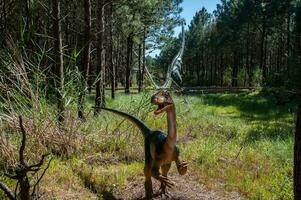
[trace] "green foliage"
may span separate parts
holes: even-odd
[[[164,77],[170,64],[174,57],[178,52],[180,48],[181,44],[181,39],[179,38],[172,38],[167,41],[162,49],[161,48],[160,56],[155,59],[155,70],[164,75],[163,77]]]
[[[184,76],[184,85],[191,86],[219,86],[221,78],[227,67],[232,69],[231,80],[231,86],[235,87],[240,86],[265,86],[295,88],[300,64],[295,54],[299,47],[295,43],[297,26],[296,19],[298,15],[293,13],[297,10],[298,5],[295,0],[283,1],[268,1],[264,2],[260,1],[242,0],[223,0],[217,6],[216,10],[211,15],[205,8],[201,8],[195,15],[189,25],[186,34],[187,39],[184,58],[183,56]],[[175,49],[179,49],[177,42],[169,42],[167,46],[156,59],[156,63],[157,67],[166,66],[166,61],[171,62],[171,55],[175,55]],[[224,86],[229,86],[227,79]],[[259,76],[258,68],[260,68],[261,78]]]

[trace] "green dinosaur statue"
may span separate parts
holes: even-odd
[[[161,131],[154,131],[147,127],[144,122],[137,118],[124,112],[112,109],[106,108],[101,108],[114,113],[126,118],[134,123],[140,129],[144,136],[145,140],[145,165],[144,169],[145,181],[145,186],[146,198],[148,199],[152,198],[153,193],[151,176],[152,177],[161,182],[161,191],[163,195],[168,195],[167,191],[167,187],[172,188],[174,184],[167,176],[169,170],[173,161],[176,163],[177,168],[179,175],[184,175],[187,171],[187,162],[180,160],[179,155],[179,149],[176,144],[177,140],[176,123],[176,116],[174,103],[169,93],[165,90],[161,90],[154,94],[151,99],[151,104],[158,105],[158,109],[153,113],[157,115],[164,112],[167,112],[168,131],[167,135]],[[159,172],[161,167],[161,173]]]

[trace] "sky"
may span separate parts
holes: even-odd
[[[193,17],[197,11],[201,10],[202,7],[205,7],[209,13],[211,13],[216,9],[216,5],[221,2],[219,1],[221,0],[183,0],[182,6],[183,8],[181,15],[186,21],[186,27],[188,26],[193,18]],[[177,35],[180,33],[181,29],[180,27],[179,27],[175,29],[175,35]]]
[[[211,13],[216,9],[216,5],[221,2],[219,1],[221,0],[183,0],[183,2],[181,6],[183,7],[183,11],[182,11],[181,15],[186,21],[186,29],[189,23],[190,24],[191,21],[193,17],[197,11],[201,10],[202,7],[205,7],[209,13]],[[181,31],[181,27],[177,27],[175,30],[175,35],[177,36]],[[161,50],[156,50],[150,55],[153,57],[161,52],[159,51]]]

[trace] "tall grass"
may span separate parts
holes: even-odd
[[[289,103],[283,106],[277,106],[275,100],[260,96],[258,92],[248,94],[232,95],[226,94],[189,97],[190,100],[194,102],[193,111],[190,115],[199,117],[190,119],[186,124],[197,124],[198,128],[194,129],[192,133],[197,139],[188,144],[182,145],[184,153],[188,160],[192,160],[193,162],[202,173],[202,182],[214,188],[218,188],[238,191],[248,199],[293,199],[292,177],[293,161],[293,139],[296,103]]]
[[[116,116],[102,113],[99,117],[93,115],[92,101],[93,97],[88,97],[86,108],[87,122],[83,122],[77,119],[76,115],[78,92],[82,90],[78,86],[81,78],[76,67],[67,66],[65,72],[65,82],[63,94],[66,111],[66,118],[63,129],[57,122],[55,102],[51,92],[49,76],[51,66],[45,66],[45,56],[49,56],[48,51],[44,49],[28,58],[26,54],[11,42],[9,51],[0,52],[0,92],[1,96],[0,101],[0,178],[13,189],[17,183],[6,178],[3,173],[10,171],[16,166],[18,158],[18,150],[20,139],[18,120],[20,114],[23,118],[24,126],[28,135],[25,156],[29,163],[33,163],[40,155],[50,152],[55,159],[41,183],[41,190],[45,198],[60,198],[66,191],[71,190],[70,183],[74,184],[73,193],[68,198],[90,199],[96,196],[89,186],[85,172],[89,172],[91,166],[112,166],[110,170],[102,171],[96,170],[95,173],[103,172],[106,176],[97,180],[99,197],[101,196],[101,190],[106,190],[117,184],[123,184],[127,176],[136,172],[137,167],[135,163],[143,160],[143,142],[142,135],[136,130],[132,124],[128,124],[124,119],[116,118]],[[139,99],[128,96],[128,104],[112,105],[146,119],[150,107],[148,103],[148,94],[146,91]],[[127,170],[127,164],[133,165],[133,170]],[[4,194],[0,190],[0,199],[4,198]],[[36,179],[33,175],[31,182]],[[53,181],[53,185],[46,184]],[[114,175],[113,171],[119,173]],[[116,165],[121,169],[117,170]],[[122,162],[124,166],[119,166]],[[132,172],[127,175],[127,171]],[[109,178],[113,176],[117,178]]]

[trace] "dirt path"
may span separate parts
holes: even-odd
[[[198,175],[192,172],[188,172],[185,176],[180,176],[176,173],[173,167],[169,175],[172,181],[174,181],[176,185],[173,189],[169,190],[171,195],[169,197],[163,196],[159,194],[159,183],[153,180],[154,190],[154,200],[161,200],[165,199],[172,200],[241,200],[240,196],[236,192],[231,193],[223,194],[210,190],[205,187],[198,182]],[[104,199],[109,200],[142,200],[144,196],[144,178],[142,173],[132,178],[127,180],[127,184],[125,187],[117,189],[111,193],[104,194]]]

